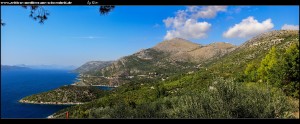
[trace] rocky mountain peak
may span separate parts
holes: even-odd
[[[169,52],[173,52],[171,53],[178,52],[187,52],[201,47],[201,45],[181,38],[173,38],[175,39],[167,40],[166,40],[160,43],[153,47],[153,49],[160,51]]]

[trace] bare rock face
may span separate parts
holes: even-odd
[[[153,47],[153,49],[170,53],[173,60],[182,61],[182,62],[187,61],[195,62],[197,63],[205,61],[213,58],[216,56],[222,56],[229,52],[233,51],[233,50],[237,47],[233,45],[228,43],[220,42],[213,43],[205,46],[203,45],[198,44],[179,38],[175,38],[170,40],[166,40]]]
[[[142,59],[146,60],[150,60],[154,58],[150,55],[150,51],[149,51],[142,49],[142,50],[134,54],[135,55],[139,58]]]
[[[166,40],[160,43],[154,47],[152,48],[159,51],[161,51],[174,53],[181,52],[186,52],[191,51],[195,49],[197,49],[201,47],[201,45],[199,44],[194,43],[181,38],[173,38],[175,39],[167,40]]]
[[[237,47],[233,45],[228,43],[220,42],[216,42],[202,47],[193,51],[189,52],[189,53],[192,57],[195,62],[202,62],[211,59],[215,57],[220,57],[232,51]]]

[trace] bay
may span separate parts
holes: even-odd
[[[2,71],[1,69],[1,118],[45,118],[50,115],[59,110],[69,106],[64,105],[49,105],[27,104],[17,102],[22,98],[26,96],[43,92],[55,89],[64,85],[68,85],[74,83],[78,74],[76,73],[71,73],[67,70],[10,70]]]

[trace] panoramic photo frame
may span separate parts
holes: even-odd
[[[214,4],[210,5],[186,4],[174,0],[174,5],[163,2],[158,5],[147,5],[117,2],[114,4],[101,1],[91,1],[87,0],[82,2],[68,1],[54,1],[50,2],[38,1],[1,1],[1,118],[6,119],[32,118],[57,119],[203,119],[262,118],[299,119],[299,6],[291,5],[224,5]]]

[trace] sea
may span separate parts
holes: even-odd
[[[18,101],[22,98],[31,95],[51,90],[58,88],[62,86],[71,84],[75,82],[78,75],[77,73],[72,73],[68,70],[41,70],[32,69],[28,70],[1,70],[1,118],[45,118],[50,115],[64,108],[69,107],[66,105],[47,105],[29,104],[19,103]]]

